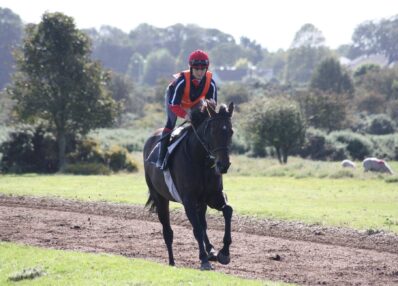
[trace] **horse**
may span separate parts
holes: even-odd
[[[222,104],[217,112],[214,103],[207,101],[200,110],[191,114],[191,125],[187,127],[187,134],[169,157],[167,166],[173,180],[187,217],[193,229],[193,233],[199,248],[200,270],[214,270],[210,261],[216,261],[225,265],[230,262],[231,224],[233,209],[227,202],[223,189],[222,175],[227,173],[230,163],[229,153],[233,132],[231,119],[234,108],[233,101],[227,106]],[[144,148],[144,161],[145,177],[149,192],[149,196],[146,206],[152,211],[156,212],[162,227],[163,237],[167,248],[169,265],[174,267],[175,263],[173,252],[173,231],[170,224],[169,201],[177,201],[170,193],[166,183],[163,171],[147,160],[160,138],[160,134],[154,133],[146,142]],[[218,253],[210,242],[207,233],[206,211],[208,206],[222,212],[225,223],[223,246]]]

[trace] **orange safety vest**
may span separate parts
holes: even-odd
[[[201,100],[204,99],[210,87],[212,77],[212,73],[208,71],[206,71],[205,77],[205,84],[201,94],[200,95],[196,100],[192,101],[191,102],[190,95],[190,87],[191,83],[190,76],[190,72],[191,71],[187,70],[182,72],[185,78],[185,86],[184,93],[182,98],[181,103],[182,108],[187,109],[189,109],[196,104]]]

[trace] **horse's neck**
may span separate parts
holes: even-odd
[[[205,160],[207,155],[208,155],[203,144],[203,140],[201,136],[203,136],[203,126],[201,126],[196,130],[197,134],[195,134],[195,132],[192,128],[192,132],[190,133],[186,142],[187,146],[187,152],[189,152],[190,158],[196,162],[200,162]],[[200,139],[198,137],[199,135]]]

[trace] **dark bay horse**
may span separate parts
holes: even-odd
[[[199,257],[202,270],[209,270],[213,269],[209,260],[226,264],[230,262],[229,248],[232,241],[231,236],[231,229],[232,207],[228,205],[223,192],[222,174],[227,172],[230,165],[229,150],[233,134],[231,118],[233,113],[234,106],[231,102],[229,106],[221,105],[217,113],[214,104],[207,102],[200,111],[192,113],[191,125],[188,129],[188,133],[182,140],[170,157],[168,163],[168,167],[186,214],[193,228],[193,233],[199,247]],[[163,228],[163,235],[169,258],[169,265],[175,265],[172,246],[173,240],[173,231],[170,224],[169,209],[169,201],[175,201],[169,191],[162,171],[146,160],[159,139],[160,134],[151,136],[146,142],[144,148],[144,165],[146,182],[149,189],[149,197],[146,205],[156,211]],[[225,223],[225,229],[222,248],[217,254],[206,233],[207,227],[206,216],[207,206],[223,212]]]

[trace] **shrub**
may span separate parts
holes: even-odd
[[[105,163],[105,155],[101,148],[100,144],[97,140],[90,138],[84,138],[76,142],[75,150],[67,155],[69,162],[74,163],[82,162],[99,163]]]
[[[333,160],[331,161],[341,160],[347,157],[345,145],[339,142],[336,142],[330,139],[328,135],[324,131],[318,130],[320,129],[309,128],[306,133],[304,145],[300,148],[295,150],[294,153],[304,158],[309,158],[313,160]]]
[[[346,149],[352,159],[357,160],[362,160],[366,157],[371,155],[373,147],[371,141],[363,135],[357,134],[350,131],[338,131],[330,134],[331,138],[346,145]]]
[[[390,134],[388,135],[376,135],[370,136],[370,139],[373,145],[373,149],[372,156],[385,159],[394,160],[398,160],[398,134]]]
[[[254,146],[271,146],[275,148],[279,162],[284,164],[287,163],[289,152],[298,146],[301,146],[304,140],[306,126],[301,114],[298,106],[294,103],[284,98],[279,98],[277,99],[271,99],[267,101],[261,100],[253,101],[245,107],[249,109],[249,114],[246,116],[244,125],[246,133],[249,139]]]
[[[107,166],[102,163],[95,163],[79,162],[81,163],[67,164],[64,171],[66,173],[84,175],[108,175],[112,172],[111,171]]]
[[[394,133],[394,124],[391,118],[388,116],[384,114],[378,114],[370,117],[370,125],[368,128],[368,133],[378,135],[382,135]]]
[[[137,165],[134,161],[129,155],[127,149],[124,148],[116,145],[111,148],[106,154],[107,160],[109,167],[112,171],[117,172],[122,170],[126,170],[132,172],[137,171],[138,169]]]
[[[136,161],[134,160],[129,156],[128,155],[127,160],[125,164],[125,170],[129,172],[137,172],[138,170],[138,165]]]
[[[55,138],[48,133],[40,126],[36,127],[27,125],[21,125],[14,131],[9,133],[9,139],[0,145],[0,151],[3,155],[0,162],[0,168],[2,172],[19,173],[29,172],[48,173],[56,172],[58,163],[57,158],[57,147]]]

